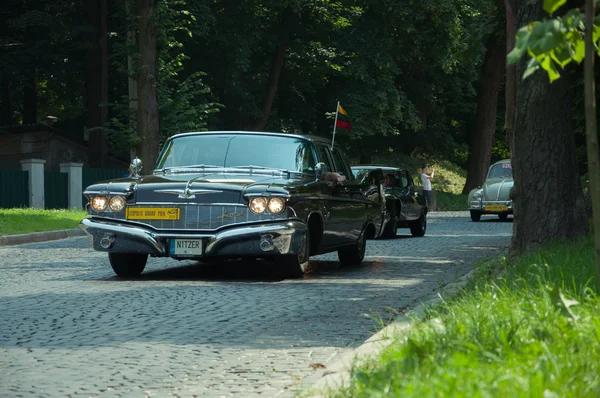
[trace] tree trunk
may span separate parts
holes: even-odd
[[[137,4],[140,15],[138,22],[140,63],[138,71],[137,94],[138,107],[137,118],[137,135],[141,140],[136,149],[137,155],[142,161],[146,172],[152,172],[158,156],[159,146],[159,119],[156,92],[156,71],[157,47],[156,26],[153,20],[155,9],[155,0],[137,0]]]
[[[587,233],[588,227],[582,190],[577,170],[571,108],[572,102],[570,79],[566,73],[560,79],[550,84],[545,73],[536,73],[526,79],[518,79],[516,114],[512,158],[514,181],[514,189],[512,193],[514,210],[514,221],[512,245],[512,251],[526,250],[554,239],[567,239],[579,237]],[[518,14],[521,26],[535,20],[542,20],[545,16],[540,2],[530,5],[524,1],[519,3]],[[517,65],[517,76],[522,76],[526,66],[525,60]]]
[[[10,79],[5,75],[2,79],[2,85],[1,89],[2,93],[2,107],[0,111],[0,125],[9,125],[13,124],[13,118],[12,95],[12,85]]]
[[[27,82],[24,88],[23,115],[23,124],[37,124],[38,102],[38,90],[38,78],[37,69],[34,69],[30,75],[31,77],[29,82]]]
[[[506,138],[509,144],[510,153],[512,154],[513,143],[512,143],[515,118],[517,94],[517,78],[516,65],[508,65],[506,69],[505,96],[505,124],[504,126]],[[515,18],[516,4],[516,0],[504,0],[506,19],[506,53],[511,52],[515,46],[516,38],[516,23]]]
[[[288,45],[286,44],[281,44],[277,48],[272,60],[272,63],[267,86],[267,90],[264,97],[262,107],[262,116],[256,123],[253,128],[253,130],[258,131],[264,130],[268,122],[269,117],[278,86],[278,82],[283,68],[284,60]]]
[[[596,263],[598,282],[600,285],[600,150],[598,139],[595,88],[594,63],[596,54],[592,38],[594,26],[595,4],[595,0],[586,0],[585,7],[585,53],[584,68],[585,90],[585,111],[588,165],[590,184],[590,194],[592,207],[594,234],[594,244],[596,255]]]
[[[489,38],[486,45],[487,49],[482,71],[477,101],[476,121],[475,128],[471,133],[471,149],[468,161],[468,173],[463,193],[467,193],[483,184],[491,161],[491,155],[493,144],[493,139],[496,129],[497,102],[506,61],[505,49],[501,35],[493,33]]]
[[[89,132],[88,151],[89,163],[90,167],[107,167],[107,139],[104,127],[108,117],[108,45],[107,22],[107,0],[88,0],[88,21],[91,27],[87,57],[87,106],[88,110],[87,125]]]

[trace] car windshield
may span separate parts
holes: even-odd
[[[316,164],[311,145],[309,141],[294,137],[284,137],[260,135],[212,134],[200,135],[185,136],[171,140],[163,150],[157,162],[157,169],[162,169],[186,167],[201,167],[205,168],[216,167],[249,167],[275,169],[304,172],[313,172]]]
[[[488,177],[488,178],[493,179],[501,179],[512,178],[512,167],[510,163],[503,163],[499,164],[493,165],[489,172]]]

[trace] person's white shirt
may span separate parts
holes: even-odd
[[[422,173],[421,175],[421,179],[423,183],[424,188],[422,189],[427,190],[432,190],[431,182],[428,175],[426,173]]]

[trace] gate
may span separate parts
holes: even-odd
[[[82,186],[83,192],[89,186],[94,184],[100,182],[117,178],[122,178],[128,176],[129,172],[125,169],[116,169],[94,168],[82,168]],[[85,207],[88,201],[84,196],[82,200],[83,207]]]
[[[52,172],[44,172],[44,185],[45,207],[47,209],[68,209],[68,173]]]
[[[6,170],[0,170],[0,208],[29,207],[29,190],[28,186],[29,180],[29,171],[13,170],[4,169]]]

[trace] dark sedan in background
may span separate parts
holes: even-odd
[[[383,172],[384,176],[384,188],[386,203],[386,207],[390,220],[386,225],[382,237],[387,238],[392,238],[396,236],[398,228],[410,228],[411,234],[417,237],[424,236],[426,232],[428,207],[424,195],[415,189],[414,181],[409,171],[401,168],[371,165],[359,165],[352,167],[353,174],[358,180],[371,178],[370,174],[376,172],[376,173]]]
[[[263,259],[276,275],[283,277],[298,277],[305,273],[310,255],[337,251],[341,265],[361,263],[365,255],[366,239],[380,237],[387,222],[383,189],[383,174],[374,170],[368,178],[355,179],[345,156],[337,146],[332,149],[327,140],[316,137],[286,134],[250,132],[204,132],[182,134],[171,137],[164,145],[155,168],[151,174],[99,183],[86,188],[84,194],[90,200],[87,209],[89,218],[83,219],[81,227],[88,235],[95,250],[107,252],[114,272],[121,276],[137,276],[144,270],[148,256],[166,257],[207,261],[240,258]],[[138,173],[142,163],[137,158],[131,165]]]

